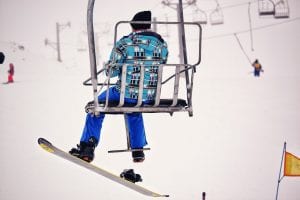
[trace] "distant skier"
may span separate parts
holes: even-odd
[[[8,79],[7,83],[13,83],[14,82],[13,78],[14,74],[14,66],[11,62],[9,65],[8,75]]]
[[[202,200],[206,200],[206,192],[202,192]]]
[[[0,52],[0,64],[4,64],[3,63],[5,59],[5,56],[3,52]]]
[[[129,74],[126,79],[125,102],[126,103],[136,104],[138,99],[141,65],[145,65],[144,82],[144,91],[142,98],[144,104],[151,103],[155,100],[157,78],[158,69],[157,65],[166,63],[168,54],[167,44],[160,35],[150,30],[152,24],[142,23],[131,23],[132,31],[129,35],[125,36],[118,41],[115,48],[114,47],[111,53],[110,58],[106,67],[110,68],[110,77],[118,77],[117,85],[109,88],[109,101],[120,101],[120,94],[122,70],[123,63],[128,64],[127,70],[127,74]],[[91,114],[87,114],[85,125],[81,136],[80,143],[76,148],[72,148],[69,153],[90,163],[94,158],[94,151],[99,142],[102,125],[105,115],[103,112],[98,117]],[[141,149],[147,144],[142,113],[125,113],[128,125],[130,140],[130,145],[131,149]],[[133,17],[132,21],[151,21],[151,11],[143,11],[138,13]],[[141,150],[132,151],[133,162],[143,162],[145,158],[144,152]],[[98,96],[98,101],[105,101],[107,93],[106,90]]]
[[[254,76],[259,77],[260,76],[260,72],[263,72],[262,66],[259,62],[257,58],[252,64],[252,65],[254,68]]]

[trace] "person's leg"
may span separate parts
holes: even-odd
[[[143,149],[144,146],[148,144],[147,143],[144,126],[142,114],[140,113],[133,113],[129,114],[126,114],[126,116],[128,127],[129,132],[130,144],[131,149]],[[133,162],[142,162],[145,160],[145,156],[143,150],[135,150],[137,151],[132,151]]]
[[[103,121],[105,117],[105,114],[101,114],[98,116],[94,116],[90,114],[87,114],[86,117],[86,119],[82,134],[80,141],[83,142],[88,142],[88,140],[92,137],[94,137],[96,140],[96,146],[97,146],[100,140],[100,134],[102,126]]]
[[[102,113],[101,112],[99,116],[95,116],[90,114],[87,114],[85,123],[82,135],[80,141],[85,142],[86,142],[92,137],[94,137],[97,141],[97,146],[100,140],[102,124],[104,120],[105,116],[106,115]],[[120,96],[117,90],[113,87],[109,88],[109,101],[115,101],[119,100]],[[106,99],[106,97],[107,91],[105,91],[101,93],[98,98],[99,101],[105,101]]]
[[[12,83],[13,81],[13,75],[9,74],[8,77],[8,83]]]
[[[69,152],[69,153],[86,161],[89,162],[93,161],[94,157],[94,151],[100,140],[100,135],[103,121],[105,117],[105,114],[101,113],[99,114],[101,115],[97,116],[91,114],[87,114],[85,123],[83,131],[81,136],[80,143],[77,147],[78,148],[72,148]],[[115,90],[111,88],[110,87],[109,99],[114,100],[116,100],[113,98],[117,98],[118,94],[115,94]],[[106,91],[105,91],[97,98],[100,100],[105,100],[106,98]]]
[[[128,125],[130,140],[130,144],[132,149],[143,148],[147,143],[144,125],[142,113],[132,113],[130,114],[126,114],[127,121]]]

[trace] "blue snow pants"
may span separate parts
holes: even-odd
[[[147,144],[144,126],[143,120],[142,113],[131,113],[126,115],[128,125],[130,141],[130,144],[132,149],[137,148],[142,148]],[[100,139],[102,124],[105,117],[105,114],[101,113],[100,114],[99,116],[94,116],[90,114],[87,114],[85,124],[82,135],[80,141],[86,142],[88,141],[90,137],[95,137],[97,140],[97,146],[100,140]],[[109,87],[109,101],[119,101],[120,95],[120,94],[115,87],[111,87],[110,89]],[[104,91],[98,96],[98,100],[104,101],[106,98],[106,91]],[[136,99],[126,99],[125,97],[125,102],[130,103],[136,103]]]
[[[260,70],[254,70],[254,76],[258,76],[259,78],[260,74]]]

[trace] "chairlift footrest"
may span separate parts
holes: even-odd
[[[138,149],[129,149],[115,150],[109,150],[108,153],[115,153],[128,152],[141,151],[150,150],[150,148],[142,148]]]

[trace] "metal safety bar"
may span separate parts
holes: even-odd
[[[198,39],[199,37],[198,43],[199,47],[198,52],[198,58],[196,63],[190,64],[188,65],[197,66],[199,65],[201,61],[201,57],[202,35],[202,28],[200,24],[201,23],[193,22],[182,22],[172,21],[168,22],[162,21],[120,21],[116,23],[114,30],[114,46],[115,48],[118,36],[118,26],[122,24],[143,24],[160,24],[177,25],[181,25],[181,24],[185,25],[194,26],[198,27],[199,32],[198,33]],[[182,65],[188,63],[179,63]],[[172,65],[178,65],[176,64],[169,64]]]
[[[97,108],[92,102],[87,105],[86,110],[89,113],[97,112],[117,114],[123,113],[140,112],[154,113],[157,112],[166,112],[172,114],[173,112],[186,111],[192,111],[192,107],[184,100],[179,98],[179,90],[180,74],[185,72],[187,70],[191,70],[190,79],[193,80],[194,73],[193,68],[195,66],[180,64],[173,65],[167,64],[163,64],[155,65],[158,67],[155,100],[151,103],[143,104],[142,99],[143,89],[144,85],[144,75],[146,65],[141,65],[141,72],[138,89],[138,98],[136,104],[130,103],[131,104],[125,103],[125,89],[127,73],[126,74],[127,68],[131,64],[111,64],[108,68],[108,73],[106,73],[104,69],[102,72],[108,74],[106,79],[101,83],[98,84],[101,85],[100,90],[97,90],[97,97],[106,87],[106,97],[110,96],[108,88],[117,83],[110,83],[111,76],[108,76],[112,73],[110,71],[112,67],[122,66],[122,73],[120,91],[120,99],[115,102],[110,101],[107,97],[105,101],[99,102],[98,100],[99,105]],[[162,86],[171,80],[174,77],[173,91],[172,96],[168,99],[161,99],[161,92]],[[175,73],[163,82],[163,68],[169,68],[171,67],[175,68]],[[188,66],[188,68],[181,70],[182,66]],[[190,98],[191,94],[186,97]]]

